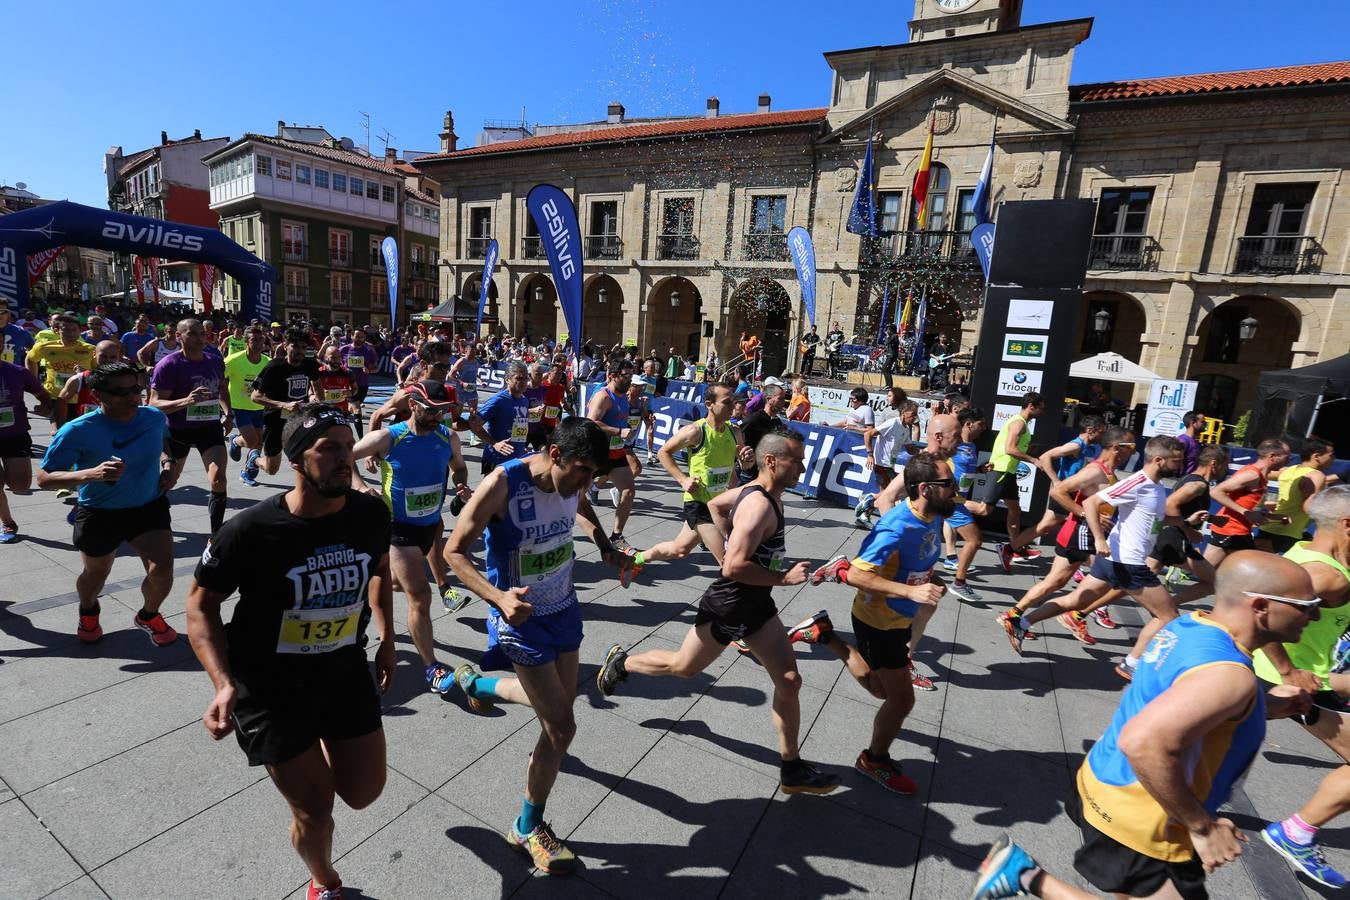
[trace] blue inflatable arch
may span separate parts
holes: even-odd
[[[108,250],[138,256],[156,256],[174,260],[213,264],[242,284],[241,319],[246,322],[256,319],[270,323],[275,317],[276,270],[216,230],[100,209],[62,200],[0,217],[0,300],[16,311],[29,303],[27,256],[56,246],[69,245]]]

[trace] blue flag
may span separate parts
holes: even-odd
[[[548,260],[576,356],[580,358],[583,332],[582,307],[583,285],[581,235],[573,203],[563,191],[552,185],[543,184],[533,187],[527,197],[527,209],[537,226]]]
[[[398,294],[399,266],[398,249],[396,241],[391,237],[386,237],[381,244],[381,252],[385,262],[390,302],[391,328],[397,327],[397,298]]]
[[[873,139],[869,137],[864,159],[857,183],[855,196],[846,227],[848,232],[871,237],[877,236],[874,195]]]
[[[991,134],[990,145],[982,167],[973,198],[973,214],[976,225],[991,223],[991,192],[992,168],[995,149],[994,138]]]
[[[488,298],[491,279],[498,259],[499,251],[498,242],[492,238],[487,249],[481,281],[476,328],[474,334],[476,338],[481,332],[481,324]]]
[[[928,305],[927,291],[925,288],[916,317],[917,325],[913,361],[913,369],[918,372],[926,368],[925,351],[925,328]]]
[[[816,267],[813,244],[809,232],[800,226],[796,226],[789,231],[787,240],[791,257],[798,277],[803,302],[809,323],[815,326],[816,290]]]
[[[883,298],[883,304],[880,315],[880,319],[877,337],[878,345],[882,342],[886,325],[886,316],[889,300],[889,286],[884,287]]]
[[[972,245],[982,267],[986,281],[988,281],[996,228],[993,223],[986,222],[975,226],[972,230],[971,235]]]

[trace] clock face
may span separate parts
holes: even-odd
[[[944,13],[959,13],[971,7],[978,0],[936,0],[937,5]]]

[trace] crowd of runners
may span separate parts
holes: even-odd
[[[550,875],[573,871],[578,861],[544,817],[572,737],[584,625],[575,587],[577,528],[624,587],[641,584],[661,562],[691,559],[716,574],[679,649],[635,652],[619,644],[593,655],[598,693],[618,701],[651,677],[694,677],[730,649],[755,657],[769,679],[783,793],[830,793],[840,780],[799,755],[800,686],[793,644],[824,646],[879,703],[870,728],[859,725],[855,768],[882,788],[906,796],[919,790],[899,758],[916,693],[941,687],[912,663],[929,621],[946,594],[985,609],[975,563],[999,504],[1007,538],[983,557],[1004,571],[1039,557],[1038,540],[1051,540],[1055,557],[1043,579],[993,622],[1018,654],[1049,618],[1089,645],[1095,628],[1117,629],[1108,604],[1133,600],[1148,616],[1129,653],[1114,666],[1126,689],[1111,724],[1076,778],[1085,839],[1074,866],[1092,886],[1124,896],[1204,897],[1204,874],[1241,854],[1242,833],[1218,812],[1265,736],[1265,719],[1290,716],[1344,759],[1309,800],[1261,835],[1303,873],[1331,887],[1345,884],[1318,849],[1317,830],[1350,807],[1350,640],[1350,536],[1350,490],[1329,473],[1335,448],[1314,438],[1293,449],[1279,439],[1261,443],[1254,461],[1231,472],[1225,451],[1196,441],[1204,420],[1190,413],[1182,436],[1142,438],[1086,415],[1075,438],[1032,455],[1033,426],[1047,411],[1034,392],[996,434],[986,463],[975,447],[990,421],[964,397],[948,397],[919,433],[912,401],[893,388],[894,420],[864,425],[867,460],[880,489],[858,503],[859,547],[824,564],[787,545],[783,493],[804,474],[803,434],[788,425],[786,386],[772,378],[747,399],[735,379],[706,386],[700,416],[655,447],[651,399],[665,382],[657,364],[614,353],[602,360],[604,382],[579,403],[576,360],[548,350],[505,362],[500,390],[480,398],[481,348],[463,337],[419,342],[398,358],[398,388],[368,415],[365,403],[378,358],[360,328],[318,339],[306,329],[239,325],[220,331],[189,317],[160,339],[139,323],[127,335],[86,343],[76,318],[55,315],[49,333],[0,366],[0,458],[4,489],[25,492],[33,481],[28,401],[54,424],[36,484],[71,497],[72,543],[81,555],[77,638],[91,644],[103,637],[99,595],[124,542],[144,563],[143,604],[132,623],[160,647],[179,639],[160,611],[174,581],[170,491],[194,450],[207,472],[209,543],[196,568],[188,597],[187,635],[216,692],[202,719],[214,739],[233,733],[251,765],[264,766],[292,810],[291,839],[310,875],[309,898],[342,897],[331,854],[334,798],[360,809],[381,795],[386,771],[380,695],[394,679],[394,591],[408,600],[407,628],[429,691],[461,693],[474,713],[504,702],[530,706],[540,726],[507,839]],[[982,865],[974,896],[1084,896],[1004,838]],[[641,549],[623,535],[645,472],[657,465],[683,492],[676,537]],[[453,612],[478,599],[486,606],[485,652],[478,667],[439,661],[431,624],[432,586]],[[775,586],[846,584],[854,591],[847,630],[823,610],[790,626],[779,620]],[[246,489],[285,469],[293,486],[226,519],[230,460]],[[1022,465],[1050,481],[1050,506],[1038,523],[1023,522]],[[20,531],[0,488],[0,543]],[[470,477],[464,445],[480,447],[479,477]],[[238,593],[228,624],[221,607]]]

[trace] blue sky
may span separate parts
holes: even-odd
[[[913,7],[909,0],[875,2],[779,0],[517,0],[500,3],[442,2],[301,2],[208,4],[146,0],[128,6],[80,1],[66,4],[14,3],[7,10],[3,79],[7,126],[0,133],[0,183],[24,182],[40,196],[106,205],[102,157],[108,146],[121,145],[128,154],[157,142],[162,129],[179,138],[199,127],[206,136],[274,133],[277,120],[324,126],[364,143],[361,111],[371,113],[373,150],[381,153],[386,129],[399,149],[435,150],[442,114],[453,109],[462,146],[472,144],[484,120],[525,118],[531,122],[591,121],[603,117],[607,102],[621,100],[630,116],[699,113],[709,95],[719,96],[723,113],[752,110],[759,92],[771,93],[775,110],[828,104],[829,83],[823,51],[904,41]],[[1287,0],[1025,0],[1024,25],[1094,15],[1093,35],[1075,55],[1074,83],[1327,61],[1349,58],[1350,2],[1292,3]]]

